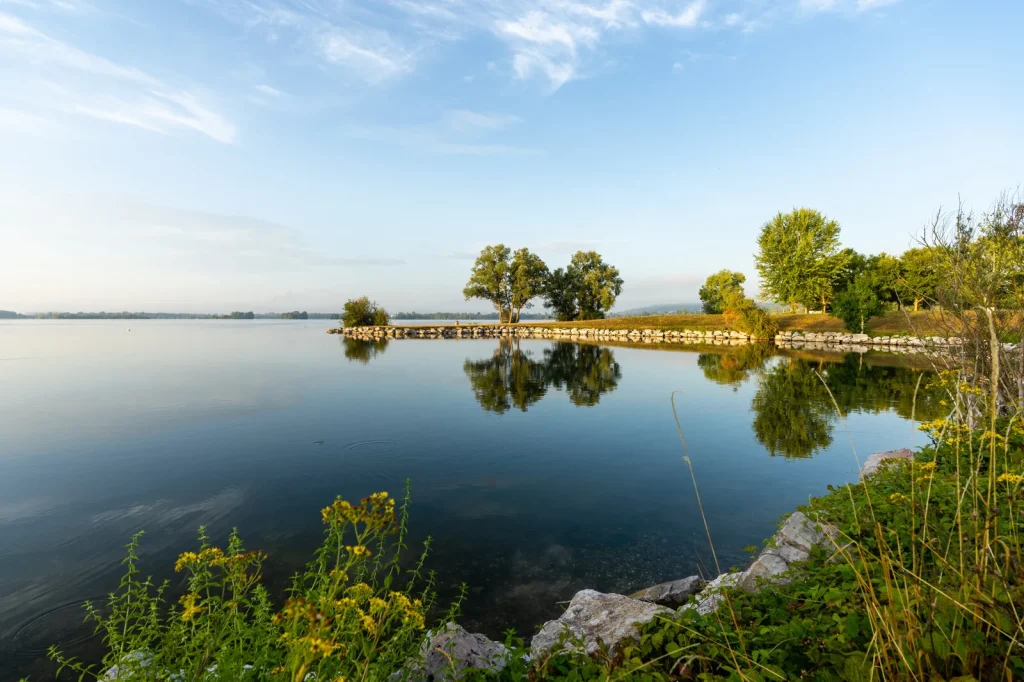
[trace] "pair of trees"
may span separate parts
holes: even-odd
[[[341,320],[344,327],[377,326],[389,325],[390,319],[389,314],[374,301],[370,301],[367,296],[356,299],[351,299],[345,302]]]
[[[534,298],[545,297],[545,305],[558,320],[596,319],[603,318],[621,292],[623,283],[617,269],[606,263],[596,251],[574,253],[568,267],[550,272],[541,258],[524,247],[513,252],[503,244],[485,247],[475,261],[469,280],[462,291],[466,299],[477,298],[490,301],[498,313],[500,322],[518,323],[523,309],[532,307]]]

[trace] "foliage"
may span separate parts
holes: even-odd
[[[724,269],[709,276],[699,292],[703,312],[707,314],[720,314],[728,308],[735,307],[729,304],[736,299],[744,297],[743,286],[746,277],[741,273]]]
[[[282,313],[280,317],[285,320],[293,320],[300,319],[302,320],[309,319],[309,314],[305,311],[292,311],[290,312]]]
[[[532,300],[542,294],[548,273],[547,267],[539,257],[525,248],[521,248],[514,253],[510,264],[510,299],[511,313],[510,322],[519,322],[522,309],[533,307]]]
[[[799,303],[806,308],[819,303],[824,310],[832,297],[835,284],[841,277],[849,259],[849,254],[839,250],[840,227],[837,222],[812,209],[798,208],[787,214],[779,213],[763,226],[758,241],[758,252],[755,256],[755,263],[761,277],[763,293],[777,303],[789,306],[792,312]]]
[[[751,405],[754,416],[752,427],[756,438],[772,456],[782,455],[788,458],[807,458],[832,444],[835,415],[829,402],[827,389],[811,366],[802,362],[777,362],[763,372]]]
[[[869,273],[861,273],[848,288],[839,295],[834,305],[834,315],[843,320],[847,330],[864,333],[867,320],[884,312],[884,306],[873,288]]]
[[[341,322],[344,327],[378,326],[385,326],[389,324],[390,318],[385,310],[364,296],[360,298],[347,300],[343,310]]]
[[[550,309],[557,320],[585,320],[602,319],[621,293],[623,284],[618,269],[604,262],[600,254],[594,251],[585,252],[581,251],[574,254],[568,267],[564,269],[559,268],[552,272],[547,282],[544,293],[546,299],[545,306]]]
[[[463,291],[466,300],[478,298],[490,301],[495,307],[500,322],[518,322],[522,308],[532,307],[531,301],[543,292],[548,273],[547,267],[539,257],[524,248],[518,250],[513,254],[511,250],[502,244],[485,247],[475,261],[470,278]]]
[[[109,616],[87,605],[87,616],[104,635],[107,652],[99,668],[87,666],[51,648],[50,656],[64,670],[76,671],[83,678],[142,681],[174,679],[183,682],[218,680],[258,680],[298,682],[308,679],[385,680],[417,654],[425,627],[425,614],[434,601],[430,580],[421,575],[424,555],[411,571],[401,570],[408,510],[408,494],[399,514],[394,499],[385,492],[372,494],[355,506],[340,498],[322,510],[325,540],[304,572],[294,577],[289,599],[277,610],[261,582],[264,554],[245,550],[237,533],[233,532],[225,549],[213,546],[201,528],[198,549],[180,554],[174,569],[187,575],[187,592],[168,607],[166,583],[157,588],[137,571],[139,535],[129,543],[125,576],[111,598]],[[103,673],[116,666],[113,676]]]
[[[908,249],[900,258],[901,271],[897,286],[898,294],[902,299],[913,302],[914,310],[918,310],[921,303],[936,300],[939,281],[939,252],[935,249],[927,247]]]
[[[510,318],[512,307],[510,284],[510,262],[511,250],[502,244],[485,247],[475,261],[468,281],[463,290],[464,299],[478,298],[492,302],[499,316],[499,322],[504,322]]]

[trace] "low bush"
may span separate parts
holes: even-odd
[[[723,318],[726,324],[730,327],[758,339],[773,339],[779,331],[779,326],[769,313],[758,306],[752,299],[732,300],[730,308],[724,311]]]
[[[388,313],[375,302],[364,296],[357,299],[350,299],[345,303],[341,320],[343,327],[380,326],[389,325],[390,319]]]

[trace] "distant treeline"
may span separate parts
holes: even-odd
[[[9,311],[0,310],[0,319],[161,319],[242,319],[246,320],[261,319],[284,319],[288,320],[297,319],[301,320],[310,319],[336,319],[340,318],[340,313],[309,313],[305,311],[294,311],[282,313],[260,313],[235,311],[228,314],[223,314],[140,312],[79,312],[75,313],[65,312],[50,312],[25,315]]]
[[[408,312],[402,312],[389,316],[395,320],[499,320],[498,312],[488,313],[462,313],[440,312],[430,313]],[[544,320],[550,318],[550,315],[536,314],[523,314],[520,319]]]

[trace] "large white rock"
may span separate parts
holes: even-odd
[[[595,653],[603,646],[612,652],[624,641],[638,639],[638,625],[647,623],[660,614],[667,615],[673,613],[669,609],[622,595],[601,593],[593,590],[582,590],[573,597],[567,609],[560,618],[547,622],[531,641],[531,649],[534,655],[539,655],[561,646],[566,650],[589,654]]]
[[[448,623],[435,633],[431,633],[422,646],[420,653],[422,659],[393,675],[391,680],[406,682],[439,682],[459,679],[463,671],[470,668],[495,672],[502,670],[507,663],[510,653],[504,645],[493,641],[481,634],[467,632],[464,628],[454,623]]]

